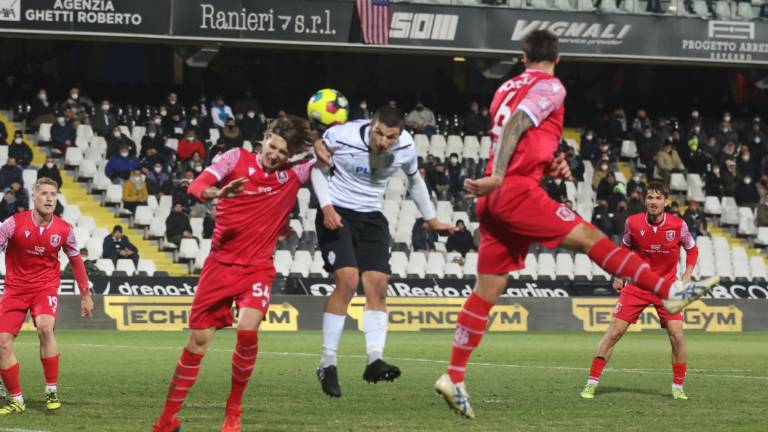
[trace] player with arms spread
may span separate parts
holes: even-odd
[[[527,68],[522,74],[507,81],[496,91],[491,107],[492,115],[491,139],[494,147],[483,179],[465,181],[465,188],[478,196],[477,211],[481,234],[478,261],[478,277],[475,289],[459,313],[451,358],[447,370],[435,384],[437,392],[443,396],[453,410],[469,418],[475,417],[464,383],[465,369],[472,351],[477,347],[484,333],[491,309],[507,286],[508,273],[522,268],[531,242],[537,242],[548,248],[561,247],[588,254],[590,258],[608,272],[631,280],[638,288],[656,294],[670,313],[677,312],[712,288],[719,281],[715,277],[693,285],[671,281],[660,276],[639,256],[617,246],[600,231],[568,208],[551,199],[539,184],[544,173],[552,177],[570,179],[570,171],[562,153],[553,158],[561,139],[563,129],[565,88],[553,74],[560,57],[557,37],[547,30],[536,30],[526,36],[523,43],[523,62]]]
[[[201,200],[218,199],[216,221],[210,253],[203,266],[191,309],[189,326],[192,332],[176,367],[163,412],[153,427],[153,432],[177,431],[181,428],[178,414],[189,390],[197,379],[202,359],[217,329],[231,326],[233,322],[231,310],[234,301],[238,309],[237,339],[232,358],[231,390],[228,399],[222,432],[239,432],[242,397],[255,364],[258,348],[258,329],[268,309],[272,282],[275,276],[273,257],[280,229],[295,204],[300,186],[308,180],[315,159],[308,158],[289,164],[291,156],[304,152],[309,144],[309,122],[291,115],[273,121],[266,132],[261,153],[257,155],[237,147],[219,156],[189,187],[189,193]],[[217,184],[226,185],[218,189]]]
[[[32,189],[33,209],[12,215],[0,225],[0,248],[6,249],[6,272],[4,293],[0,299],[0,374],[10,397],[9,403],[0,410],[0,415],[20,414],[26,410],[19,378],[19,364],[14,352],[14,342],[26,318],[27,312],[31,313],[39,337],[41,361],[46,382],[45,393],[46,406],[49,411],[61,408],[57,385],[58,378],[59,352],[54,335],[54,331],[58,308],[58,292],[60,284],[60,269],[59,252],[63,249],[68,258],[81,295],[81,315],[88,318],[92,317],[93,303],[90,293],[89,282],[72,227],[66,222],[53,214],[56,205],[58,186],[54,180],[44,177],[37,180]]]
[[[664,184],[654,181],[649,184],[645,198],[646,212],[633,215],[627,218],[622,243],[623,248],[634,251],[649,262],[651,269],[670,281],[676,280],[681,245],[686,251],[686,266],[681,279],[685,282],[690,281],[698,255],[698,249],[685,221],[664,211],[669,192]],[[683,337],[683,318],[680,313],[670,314],[662,305],[659,297],[619,278],[613,280],[613,288],[620,293],[615,312],[608,329],[599,343],[597,353],[592,362],[588,381],[580,396],[587,399],[593,399],[601,374],[612,354],[615,345],[647,306],[653,305],[659,317],[661,327],[666,328],[672,348],[672,367],[673,375],[672,394],[675,399],[688,399],[682,387],[687,367],[686,360],[686,350]]]

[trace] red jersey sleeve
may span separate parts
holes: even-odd
[[[686,251],[686,266],[695,266],[697,262],[698,256],[698,249],[695,240],[690,232],[686,222],[682,221],[680,237],[681,244]]]
[[[562,106],[566,95],[565,88],[559,80],[555,78],[553,79],[548,79],[537,82],[529,91],[523,100],[519,103],[518,108],[526,113],[537,127],[553,112]]]
[[[16,225],[14,217],[8,217],[0,226],[0,250],[5,250],[9,242],[12,237],[15,230]]]
[[[307,159],[298,161],[290,168],[297,176],[301,184],[303,184],[309,179],[312,168],[317,160],[313,158],[309,158]]]
[[[232,172],[239,161],[241,149],[235,148],[217,156],[213,159],[212,163],[205,171],[210,173],[216,177],[219,182],[220,182]]]
[[[65,253],[68,257],[79,256],[80,254],[79,248],[76,239],[74,232],[70,225],[66,240],[62,247]]]
[[[630,220],[628,217],[625,222],[625,227],[624,232],[622,238],[622,245],[628,248],[632,247],[631,231],[630,224]]]

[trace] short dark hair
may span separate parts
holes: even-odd
[[[112,232],[121,232],[123,231],[121,225],[115,225]]]
[[[310,138],[310,124],[308,120],[292,115],[285,115],[287,116],[277,118],[270,124],[267,132],[279,136],[285,140],[290,154],[297,154],[306,151],[308,145],[311,145]]]
[[[376,110],[371,120],[371,124],[378,122],[382,123],[385,127],[397,127],[403,130],[403,118],[401,113],[399,109],[388,106],[390,105],[385,105]]]
[[[653,191],[659,193],[665,197],[665,198],[669,196],[669,190],[667,186],[663,183],[659,181],[651,181],[647,186],[647,188],[646,193],[650,191]]]
[[[559,55],[559,45],[558,38],[555,34],[548,30],[535,30],[527,35],[523,40],[523,51],[527,56],[528,61],[533,63],[546,61],[554,63]]]

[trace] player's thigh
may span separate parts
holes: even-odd
[[[56,288],[46,290],[38,293],[33,297],[33,301],[31,309],[31,313],[34,323],[37,328],[44,328],[55,325],[56,318],[58,314],[59,308],[58,289]]]
[[[203,330],[211,328],[220,328],[232,326],[233,320],[231,309],[233,301],[238,293],[244,289],[240,266],[231,266],[222,264],[209,258],[203,266],[191,308],[189,323],[189,328],[195,330]]]
[[[263,321],[265,317],[265,313],[258,309],[250,307],[244,307],[239,309],[238,314],[238,324],[237,326],[238,330],[258,330],[262,321]]]
[[[28,312],[32,307],[33,296],[29,295],[20,295],[12,294],[6,291],[0,299],[0,333],[6,333],[14,336],[17,336],[26,318]]]
[[[667,329],[667,331],[671,337],[682,337],[683,319],[682,313],[670,314],[663,306],[660,300],[656,299],[653,303],[660,321],[660,326]]]
[[[530,246],[530,241],[526,238],[515,233],[491,220],[481,221],[480,229],[481,235],[478,253],[478,262],[477,273],[484,275],[500,275],[524,268],[524,262]]]
[[[350,226],[351,222],[342,216],[342,222],[343,226],[335,230],[330,230],[325,227],[322,222],[322,215],[319,211],[316,220],[316,229],[318,237],[318,242],[324,262],[324,267],[327,272],[332,273],[336,270],[341,268],[350,267],[357,268],[358,264],[354,248],[354,242],[352,230]]]
[[[618,300],[616,304],[615,311],[612,316],[628,323],[636,323],[639,316],[648,305],[652,303],[648,299],[644,298],[642,293],[639,293],[635,290],[631,289],[632,284],[627,284],[621,292]]]
[[[270,304],[272,285],[275,275],[274,270],[254,269],[253,271],[242,274],[242,288],[235,298],[236,305],[238,309],[238,329],[240,327],[243,311],[249,309],[258,310],[263,318],[267,313]],[[247,313],[252,314],[252,312]]]
[[[364,215],[360,217],[353,223],[352,227],[356,242],[355,247],[356,258],[360,272],[380,272],[388,275],[392,272],[389,264],[390,258],[390,245],[391,241],[387,219],[382,214],[377,212]]]

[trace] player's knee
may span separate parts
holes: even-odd
[[[191,332],[187,347],[191,352],[198,354],[203,354],[207,349],[210,339],[207,334],[198,332]]]
[[[13,352],[13,342],[14,338],[9,334],[5,333],[0,336],[0,357],[3,357]]]
[[[37,331],[38,335],[41,340],[48,340],[54,338],[54,325],[49,323],[41,323],[37,325]]]

